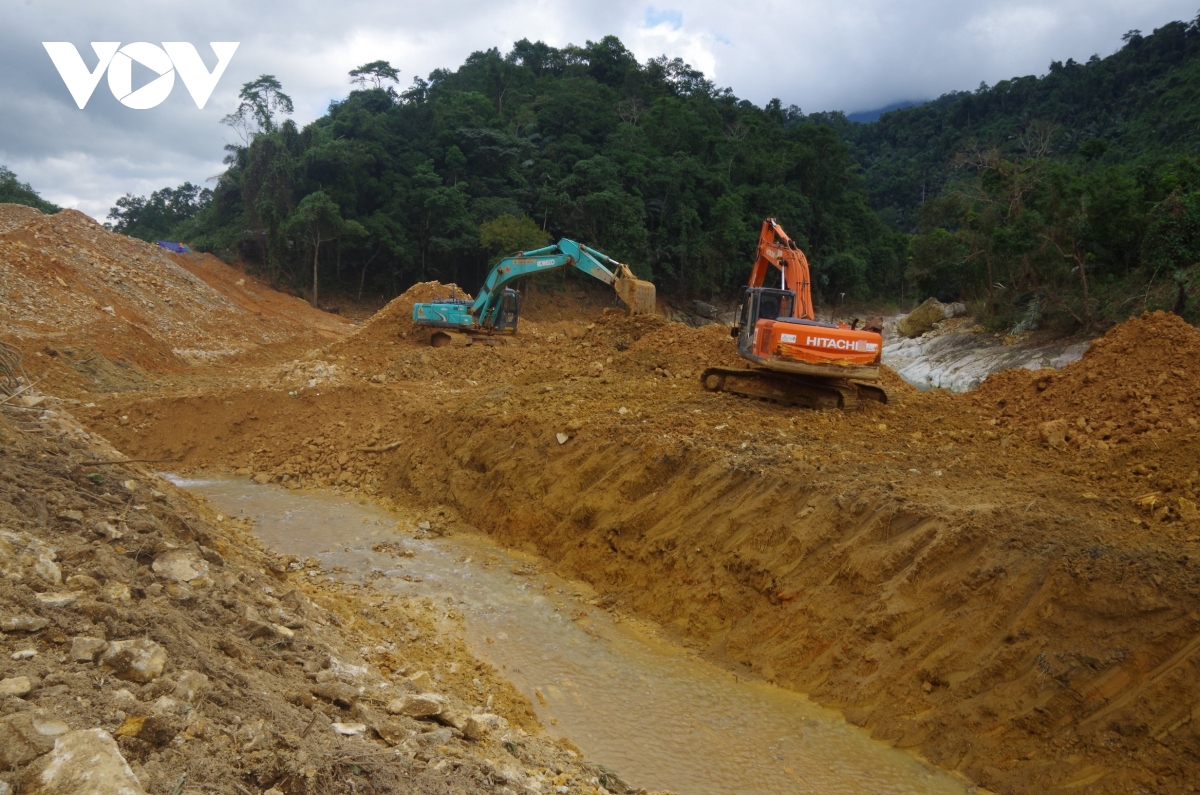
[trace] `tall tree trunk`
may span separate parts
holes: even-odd
[[[314,243],[313,276],[312,295],[312,307],[318,307],[318,274],[319,252],[320,239],[318,236]]]
[[[1086,272],[1086,253],[1080,251],[1079,244],[1073,240],[1073,249],[1078,266],[1083,290],[1084,312],[1088,331],[1092,327],[1093,321],[1090,304],[1089,287]]]
[[[985,260],[987,271],[987,302],[988,312],[991,313],[994,309],[994,292],[995,280],[993,272],[992,261],[990,252],[985,252]]]

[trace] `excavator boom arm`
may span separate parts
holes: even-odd
[[[612,286],[617,280],[619,275],[605,268],[606,263],[618,269],[627,267],[598,251],[564,238],[556,244],[504,258],[490,271],[471,309],[471,314],[481,319],[487,316],[507,285],[517,279],[532,273],[553,271],[570,265]]]
[[[760,235],[756,259],[753,265],[749,283],[749,287],[762,287],[769,269],[773,267],[781,272],[783,289],[795,292],[796,298],[793,313],[794,317],[811,320],[815,318],[812,301],[809,264],[805,255],[799,247],[786,233],[774,218],[764,220]]]
[[[472,331],[515,330],[517,312],[515,298],[505,299],[506,287],[519,278],[532,274],[572,266],[612,286],[635,314],[654,312],[655,291],[653,283],[636,280],[628,266],[592,248],[564,238],[555,244],[531,251],[521,252],[503,259],[492,268],[474,301],[439,301],[414,304],[412,321],[421,325]]]

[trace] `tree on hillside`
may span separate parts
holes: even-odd
[[[27,183],[20,182],[16,174],[4,166],[0,165],[0,203],[8,203],[21,204],[34,207],[45,213],[54,213],[59,212],[61,208],[41,198],[39,194]]]
[[[507,213],[488,222],[481,224],[479,228],[480,244],[493,254],[492,260],[497,261],[501,258],[518,251],[528,251],[543,247],[551,240],[550,235],[540,229],[536,222],[524,214],[519,218]]]
[[[378,60],[360,66],[348,72],[352,82],[365,88],[369,82],[374,89],[382,89],[385,83],[390,82],[398,83],[400,72],[384,60]]]
[[[259,124],[250,85],[241,121],[250,122],[245,145],[232,148],[199,239],[266,271],[271,278],[309,287],[313,244],[289,220],[307,197],[321,191],[344,218],[358,220],[365,236],[340,241],[315,258],[317,284],[337,279],[364,291],[396,292],[429,277],[469,284],[481,281],[494,257],[564,236],[595,246],[666,287],[710,297],[744,283],[762,218],[777,217],[806,247],[822,292],[877,298],[896,292],[903,278],[903,237],[887,229],[869,210],[846,147],[833,132],[780,102],[765,110],[732,95],[680,60],[658,59],[641,64],[616,38],[554,48],[542,43],[518,42],[507,54],[493,48],[470,54],[462,64],[413,79],[413,88],[393,94],[394,75],[388,62],[366,63],[352,71],[356,89],[330,104],[327,114],[302,127],[287,121]]]
[[[176,233],[182,224],[193,219],[207,207],[212,198],[212,190],[202,189],[188,181],[175,188],[166,188],[152,192],[148,198],[127,193],[124,197],[119,198],[107,216],[113,223],[104,224],[109,230],[148,241],[167,239],[182,239],[182,235]]]
[[[257,135],[274,132],[277,128],[275,118],[276,114],[291,115],[294,111],[292,99],[283,92],[280,82],[272,75],[263,74],[255,80],[245,83],[239,93],[240,103],[236,110],[222,118],[220,122],[235,130],[247,145]]]
[[[324,191],[316,191],[303,199],[284,225],[285,232],[301,239],[313,249],[311,302],[314,307],[318,307],[319,265],[320,244],[342,237],[358,237],[366,234],[364,227],[356,221],[343,219],[338,206]]]

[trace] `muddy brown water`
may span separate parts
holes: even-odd
[[[590,603],[587,586],[544,573],[538,559],[504,550],[480,536],[419,537],[416,518],[330,493],[296,492],[231,478],[171,478],[173,482],[203,496],[220,512],[252,518],[258,537],[281,553],[317,558],[349,580],[372,580],[379,586],[453,605],[465,618],[467,640],[476,656],[496,666],[530,699],[550,735],[569,739],[591,759],[640,787],[674,790],[681,795],[819,793],[831,795],[934,795],[975,792],[968,784],[912,755],[871,739],[867,733],[796,693],[759,682],[744,680],[655,635],[637,622],[621,620]],[[371,550],[385,540],[412,557]]]

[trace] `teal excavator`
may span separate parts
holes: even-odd
[[[475,299],[444,299],[414,304],[412,316],[414,324],[433,328],[430,341],[434,347],[443,347],[459,340],[470,345],[474,340],[495,341],[495,335],[516,333],[522,297],[508,285],[521,277],[572,266],[610,285],[633,314],[649,314],[655,310],[656,291],[653,283],[635,278],[629,267],[590,247],[564,238],[549,246],[536,250],[517,253],[503,259],[492,269]]]

